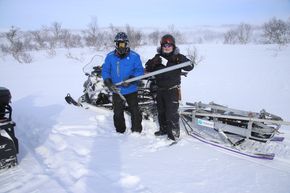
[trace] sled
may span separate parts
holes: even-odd
[[[262,109],[259,113],[255,112],[239,110],[213,103],[206,104],[201,102],[197,102],[195,103],[186,103],[187,106],[180,108],[180,117],[187,134],[201,141],[214,146],[240,154],[255,158],[268,159],[274,159],[275,154],[273,152],[263,151],[261,147],[271,141],[276,141],[281,142],[285,138],[276,136],[279,132],[280,125],[290,125],[290,123],[285,121],[281,117],[269,113]]]
[[[17,165],[17,155],[19,151],[18,146],[18,139],[15,137],[14,128],[16,124],[12,121],[12,109],[9,103],[11,99],[10,91],[4,87],[0,87],[0,170],[12,167],[16,165]]]

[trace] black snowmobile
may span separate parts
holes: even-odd
[[[13,166],[17,165],[17,155],[19,151],[18,146],[18,140],[15,135],[14,128],[16,124],[12,121],[12,108],[9,104],[11,99],[11,95],[9,90],[7,88],[1,87],[0,88],[0,170],[2,169],[9,168]]]

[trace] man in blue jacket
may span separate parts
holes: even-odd
[[[116,89],[119,89],[121,94],[125,97],[127,103],[131,114],[131,132],[142,132],[142,117],[138,106],[138,102],[137,95],[138,87],[136,82],[121,85],[120,87],[116,88],[115,84],[128,79],[139,76],[144,74],[144,71],[140,57],[136,52],[130,50],[128,43],[129,43],[128,36],[123,32],[118,32],[114,39],[115,45],[115,50],[107,54],[105,61],[102,67],[102,76],[105,84],[113,93],[113,97],[114,125],[117,132],[122,133],[126,132],[126,126],[124,116],[125,103],[118,93],[116,93]]]

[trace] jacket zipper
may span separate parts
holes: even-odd
[[[120,76],[120,61],[117,61],[117,74],[119,78]]]

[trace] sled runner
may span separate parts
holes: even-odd
[[[16,155],[18,152],[18,141],[16,137],[15,136],[14,130],[15,124],[12,120],[12,109],[9,103],[11,99],[10,91],[4,87],[0,87],[0,170],[2,169],[9,168],[13,166],[17,165],[17,159]]]

